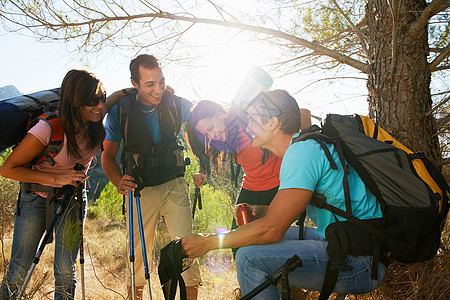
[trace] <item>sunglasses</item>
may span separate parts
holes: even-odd
[[[90,107],[97,106],[100,102],[105,103],[106,101],[106,93],[104,93],[100,96],[97,96],[97,95],[91,98],[84,103],[85,106],[92,106]]]

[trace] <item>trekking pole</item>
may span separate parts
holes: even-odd
[[[54,199],[58,199],[61,195],[65,194],[64,195],[56,211],[51,223],[49,227],[46,231],[46,233],[40,244],[32,264],[28,271],[19,293],[15,299],[20,300],[23,294],[35,268],[38,263],[49,238],[52,234],[53,229],[57,220],[61,215],[65,209],[66,204],[70,199],[75,189],[75,187],[71,185],[66,185],[61,188],[53,197]]]
[[[83,234],[84,229],[83,222],[83,202],[82,187],[81,185],[77,187],[77,197],[79,208],[80,233],[80,242],[79,249],[80,259],[79,257],[80,267],[81,286],[82,300],[86,299],[85,298],[85,288],[84,257],[84,243],[83,238],[84,232]]]
[[[47,228],[45,236],[42,239],[32,264],[28,271],[19,293],[16,298],[18,300],[22,297],[23,294],[35,268],[39,261],[48,240],[52,235],[53,229],[56,223],[57,219],[61,216],[70,200],[74,194],[76,187],[71,185],[65,185],[55,193],[52,197],[49,202],[56,201],[60,196],[64,195],[59,204],[49,227]],[[76,164],[73,169],[80,171],[84,169],[84,166],[80,164]]]
[[[152,300],[151,287],[150,280],[150,276],[147,257],[145,241],[145,240],[142,217],[140,203],[140,189],[142,188],[142,184],[139,179],[138,182],[139,180],[137,191],[136,189],[135,196],[136,200],[137,214],[139,225],[140,234],[141,242],[143,257],[145,272],[145,276],[147,283],[149,294],[149,299]]]
[[[130,258],[129,256],[130,264],[131,285],[132,299],[136,300],[136,296],[135,273],[135,268],[134,263],[135,259],[134,248],[133,225],[133,192],[129,190],[129,212],[128,210],[129,218],[129,225],[130,247]],[[126,153],[125,158],[125,162],[126,166],[125,168],[126,174],[131,175],[134,165],[134,159],[132,153]]]
[[[283,272],[285,272],[285,275],[294,270],[298,267],[303,267],[302,261],[299,256],[295,255],[287,260],[284,264],[271,274],[265,277],[265,281],[259,285],[239,300],[246,300],[251,299],[257,295],[265,289],[271,285],[275,285],[276,286],[279,279],[283,276]]]

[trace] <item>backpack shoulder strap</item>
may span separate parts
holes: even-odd
[[[55,166],[54,158],[60,151],[62,148],[64,140],[64,134],[61,123],[58,117],[55,113],[51,112],[46,112],[37,118],[37,121],[42,120],[49,124],[51,129],[51,134],[49,143],[39,155],[34,159],[34,163],[40,163],[46,161],[48,161],[51,166]]]
[[[162,101],[160,105],[162,110],[159,110],[161,118],[168,118],[174,129],[177,135],[179,133],[182,125],[181,121],[182,111],[182,98],[178,96],[170,94],[166,92],[164,96],[167,100],[166,101]]]
[[[313,139],[314,140],[320,145],[324,152],[333,170],[338,170],[338,168],[328,148],[325,144],[334,144],[336,140],[334,140],[328,136],[318,131],[321,129],[318,126],[314,125],[308,129],[301,132],[299,136],[298,136],[293,139],[291,144],[293,144],[300,141],[304,141],[309,139]]]
[[[136,98],[137,91],[138,90],[134,89],[129,91],[124,90],[125,96],[126,97],[121,98],[117,104],[117,111],[120,129],[123,141],[125,145],[127,145],[128,139],[128,129],[129,125],[128,118],[130,111],[130,105],[131,105],[130,101],[132,101]]]

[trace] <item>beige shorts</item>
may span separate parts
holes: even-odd
[[[160,217],[164,217],[171,240],[177,238],[181,238],[191,233],[193,229],[190,203],[188,186],[183,177],[179,177],[170,181],[157,186],[148,187],[144,188],[141,192],[140,202],[147,255],[149,267],[155,234],[155,230]],[[133,224],[135,260],[135,280],[136,286],[142,286],[146,285],[144,265],[142,255],[142,251],[136,205],[136,200],[133,203]],[[198,285],[201,281],[199,266],[196,259],[194,264],[187,270],[181,274],[187,286]],[[131,285],[129,268],[127,268],[127,285]],[[129,205],[128,198],[125,200],[127,211]],[[129,242],[127,249],[129,259]],[[126,215],[128,228],[128,212]]]

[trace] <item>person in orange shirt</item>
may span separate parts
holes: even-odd
[[[236,162],[242,166],[244,173],[241,189],[235,204],[246,203],[251,207],[256,218],[264,216],[267,209],[278,190],[281,159],[266,149],[251,146],[252,138],[245,130],[247,123],[247,117],[244,111],[236,105],[227,110],[217,103],[209,100],[202,100],[196,104],[186,125],[185,137],[193,153],[200,161],[200,172],[193,175],[194,187],[199,187],[206,181],[205,176],[211,159],[216,166],[221,158],[220,153],[235,155]],[[302,112],[302,129],[311,126],[310,113],[305,108]],[[231,230],[237,228],[236,222],[233,218]],[[233,249],[234,254],[237,249]]]

